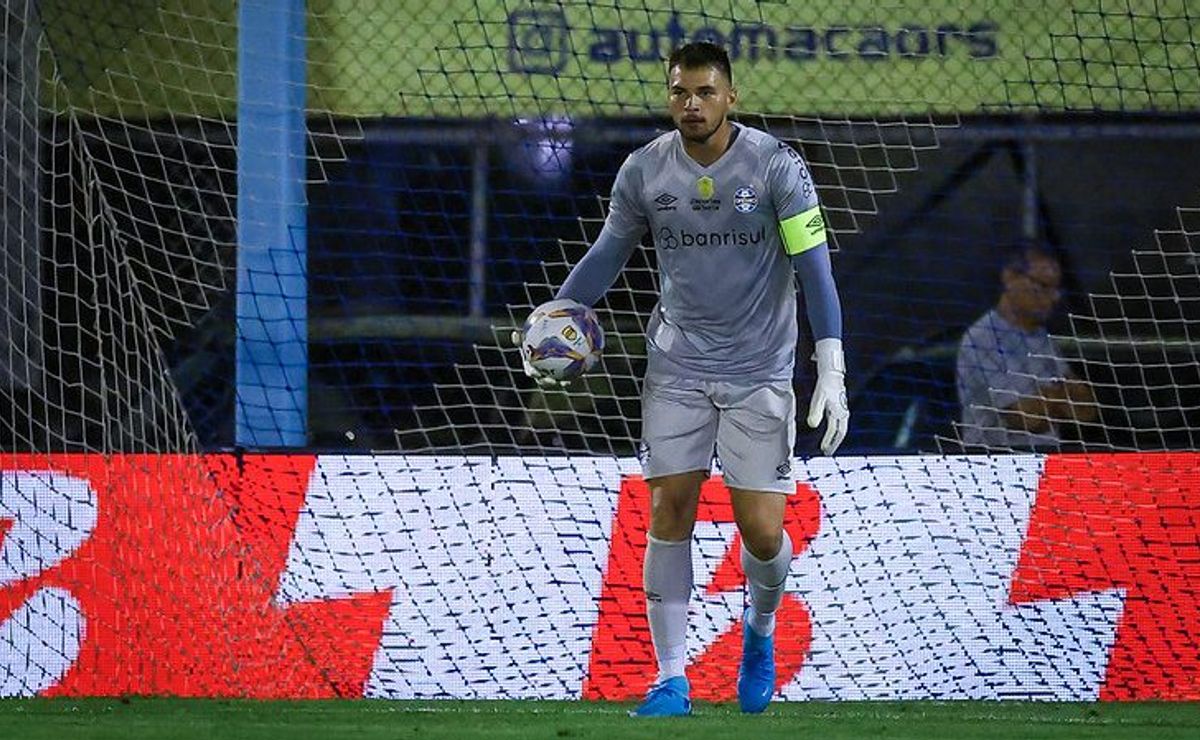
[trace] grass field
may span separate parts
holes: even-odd
[[[693,717],[662,720],[634,720],[626,716],[628,705],[576,702],[409,702],[393,701],[273,702],[134,698],[70,700],[0,700],[0,738],[7,740],[71,739],[170,740],[188,738],[318,740],[375,740],[403,738],[656,738],[737,738],[740,732],[746,740],[779,738],[949,738],[953,740],[1023,738],[1137,738],[1141,740],[1200,737],[1200,703],[1078,704],[954,702],[862,703],[776,703],[763,716],[745,717],[732,705],[698,705]]]

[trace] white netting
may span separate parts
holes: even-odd
[[[570,171],[572,150],[595,146],[596,127],[572,126],[562,112],[618,112],[648,121],[639,129],[611,122],[608,135],[631,150],[661,130],[662,64],[648,62],[653,47],[664,57],[675,30],[727,43],[742,92],[738,120],[763,128],[803,151],[813,169],[830,227],[847,319],[854,420],[850,450],[975,450],[1191,447],[1198,387],[1194,372],[1194,252],[1186,241],[1174,240],[1175,256],[1140,253],[1163,214],[1137,213],[1120,225],[1133,244],[1102,237],[1072,223],[1090,218],[1084,185],[1045,172],[1047,160],[1071,174],[1070,140],[1091,143],[1081,180],[1101,171],[1114,146],[1136,163],[1138,131],[1190,142],[1197,108],[1195,18],[1185,3],[1084,2],[1052,8],[1039,3],[1003,2],[949,6],[899,2],[873,4],[872,9],[814,6],[797,18],[793,9],[766,3],[653,4],[633,9],[567,2],[545,10],[509,10],[507,30],[493,7],[476,2],[476,14],[454,23],[455,34],[438,33],[439,15],[419,34],[417,74],[424,96],[404,89],[404,113],[451,105],[462,112],[541,120],[532,133],[496,137],[499,145],[551,158],[550,172]],[[535,304],[548,300],[600,230],[613,167],[598,187],[600,197],[581,206],[577,233],[539,246],[540,268],[525,276],[522,300],[510,303],[493,336],[456,365],[453,383],[439,376],[435,397],[395,430],[401,449],[570,450],[629,454],[638,435],[638,389],[645,356],[643,326],[658,293],[652,248],[638,250],[600,305],[611,338],[603,370],[565,394],[543,392],[521,378],[505,338]],[[1092,389],[1096,413],[1057,407],[1023,410],[1007,422],[988,417],[983,435],[962,434],[953,363],[958,337],[997,298],[1006,251],[1025,242],[1046,245],[1062,262],[1067,314],[1050,325],[1052,352]],[[1038,414],[1050,414],[1052,431],[1032,439],[1009,438],[1007,425],[1022,427]],[[999,176],[1010,180],[1009,193],[983,192],[971,181]],[[1051,378],[1018,392],[1030,397],[1053,392]],[[1056,176],[1074,213],[1057,214]],[[1145,203],[1117,189],[1126,214]],[[484,48],[497,51],[485,64],[508,64],[508,75],[480,63]],[[995,386],[987,399],[969,398],[967,404],[1000,404]],[[806,393],[808,368],[802,361],[797,384]],[[922,218],[936,237],[920,244]],[[596,54],[615,56],[601,75]],[[1156,115],[1140,129],[1132,115]],[[996,172],[1006,154],[1012,170]],[[893,213],[877,216],[890,197]],[[1112,292],[1101,276],[1112,271]],[[960,126],[960,112],[976,116]],[[935,165],[917,176],[923,160]],[[949,212],[956,199],[966,210]],[[798,357],[811,354],[803,340]]]
[[[742,93],[739,121],[763,128],[804,151],[827,211],[845,312],[853,416],[846,450],[907,452],[959,445],[953,362],[962,331],[996,300],[1004,248],[1034,238],[1059,250],[1067,302],[1050,340],[1095,395],[1099,416],[1072,426],[1051,448],[1195,450],[1200,406],[1196,175],[1200,170],[1198,14],[1185,0],[782,2],[739,0],[382,3],[312,0],[307,4],[307,224],[308,247],[309,444],[438,454],[355,457],[195,453],[233,446],[238,166],[238,5],[219,1],[9,0],[4,7],[3,245],[0,396],[5,467],[0,502],[0,693],[161,693],[252,696],[626,697],[650,665],[638,579],[648,490],[635,473],[645,322],[658,290],[653,251],[640,248],[600,306],[610,343],[602,368],[567,393],[541,391],[523,376],[507,332],[559,285],[599,230],[620,159],[664,128],[662,58],[682,38],[726,43]],[[1194,453],[1154,456],[859,457],[807,460],[797,467],[813,483],[790,504],[788,524],[797,549],[790,698],[1196,697],[1198,624],[1194,583],[1164,579],[1168,563],[1195,563]],[[742,587],[725,491],[716,479],[705,486],[692,656],[708,698],[728,698]],[[797,396],[808,398],[804,361]]]
[[[96,450],[180,451],[196,448],[196,436],[185,407],[187,391],[170,372],[172,343],[186,341],[227,290],[232,255],[234,167],[231,126],[224,113],[232,106],[233,76],[211,60],[233,57],[221,42],[234,38],[231,17],[190,18],[185,5],[31,2],[6,2],[5,163],[12,187],[5,188],[7,248],[5,283],[11,301],[6,315],[13,382],[4,384],[13,401],[4,423],[5,447],[22,451]],[[197,89],[188,70],[204,70],[205,87]]]

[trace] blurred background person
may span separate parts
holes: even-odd
[[[1061,447],[1060,423],[1086,423],[1096,420],[1099,414],[1091,387],[1073,375],[1049,336],[1046,325],[1061,297],[1062,268],[1057,257],[1038,243],[1024,243],[1013,250],[1001,269],[1002,292],[996,305],[967,329],[960,343],[956,367],[956,385],[962,413],[959,429],[960,439],[968,450],[986,449],[1055,450]]]

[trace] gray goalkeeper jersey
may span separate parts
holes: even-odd
[[[648,229],[652,235],[661,279],[661,296],[647,331],[649,371],[700,379],[791,380],[797,339],[796,292],[792,268],[781,237],[779,222],[813,210],[817,205],[816,189],[806,165],[796,150],[765,132],[736,124],[738,134],[731,147],[713,165],[702,166],[685,153],[678,131],[662,135],[630,155],[621,167],[614,185],[606,227],[618,238],[639,240]]]

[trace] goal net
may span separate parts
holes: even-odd
[[[854,420],[847,449],[868,452],[1005,451],[1037,449],[1133,450],[1194,447],[1198,407],[1194,335],[1197,290],[1189,218],[1195,197],[1186,181],[1146,200],[1109,168],[1137,172],[1153,158],[1142,138],[1160,136],[1160,156],[1168,156],[1193,134],[1188,116],[1199,101],[1186,72],[1195,66],[1195,18],[1185,4],[1071,3],[874,4],[796,8],[787,3],[647,4],[634,8],[570,2],[487,13],[483,5],[448,27],[437,12],[427,25],[412,24],[401,46],[418,50],[396,112],[403,116],[469,116],[487,121],[481,135],[497,137],[496,119],[510,123],[488,149],[496,167],[525,176],[496,174],[488,243],[508,260],[526,263],[515,286],[493,280],[491,333],[456,361],[453,380],[438,373],[435,396],[395,415],[394,442],[403,450],[568,451],[629,455],[639,437],[639,383],[645,361],[644,328],[659,289],[649,237],[598,307],[610,335],[603,368],[567,393],[543,391],[520,377],[516,352],[505,340],[533,306],[550,298],[601,228],[613,175],[624,155],[670,126],[663,118],[663,57],[680,38],[715,40],[729,48],[741,94],[737,120],[766,130],[803,152],[813,171],[827,219],[846,319]],[[1093,411],[1058,412],[1048,433],[1022,439],[1008,428],[1038,427],[1042,407],[1001,423],[996,411],[1013,400],[999,389],[965,400],[980,413],[964,419],[955,365],[963,332],[999,301],[1005,261],[1018,245],[1037,244],[1054,254],[1062,269],[1062,299],[1048,326],[1053,343],[1031,352],[1092,389]],[[796,381],[802,399],[812,386],[811,345],[802,339]],[[1098,192],[1124,216],[1099,230],[1094,212]],[[361,56],[369,58],[378,35],[363,32]],[[413,261],[414,279],[425,281],[425,263]],[[1031,376],[1015,393],[1037,395]],[[815,434],[800,449],[815,454]],[[350,76],[366,90],[386,89]]]
[[[4,42],[0,398],[0,694],[168,694],[201,696],[633,699],[653,675],[640,578],[649,492],[636,463],[646,322],[660,291],[654,249],[647,238],[597,308],[608,339],[601,367],[565,391],[544,391],[525,377],[508,333],[556,290],[601,229],[615,172],[627,154],[667,129],[663,59],[680,42],[708,40],[728,48],[740,94],[735,120],[767,131],[805,155],[821,196],[845,318],[852,431],[838,457],[816,457],[818,434],[800,434],[786,525],[797,554],[781,617],[779,695],[791,699],[932,698],[1123,699],[1200,697],[1200,584],[1197,579],[1200,275],[1195,239],[1200,223],[1200,14],[1187,0],[905,0],[830,2],[783,0],[445,0],[441,2],[5,0]],[[239,202],[248,175],[239,17],[246,7],[304,14],[295,43],[303,161],[300,213],[248,274]],[[730,699],[745,595],[727,493],[718,470],[702,489],[688,652],[696,699]],[[241,311],[266,300],[303,309],[269,319],[303,338],[302,358],[267,345],[281,375],[305,390],[303,447],[263,451],[235,423],[248,390],[237,361],[248,329]],[[963,337],[1012,290],[1038,291],[1028,245],[1053,257],[1052,305],[1010,387],[985,374],[983,398],[962,397]],[[795,386],[801,408],[812,390],[811,339],[800,339]],[[1088,390],[1062,412],[1036,399],[1071,383]]]

